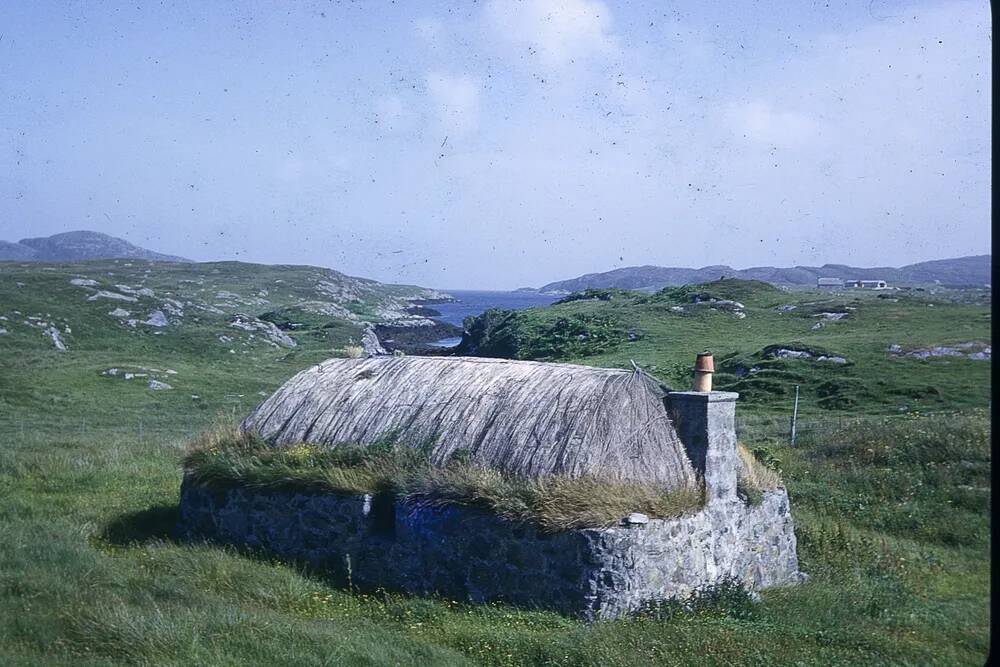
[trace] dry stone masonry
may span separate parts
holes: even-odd
[[[732,577],[754,590],[799,582],[795,540],[786,491],[767,492],[759,506],[749,506],[737,499],[716,503],[690,516],[603,529],[587,529],[548,534],[529,526],[510,523],[482,510],[458,506],[437,507],[379,497],[247,490],[240,488],[207,488],[185,483],[181,499],[181,525],[184,536],[267,551],[337,573],[356,587],[386,588],[476,602],[502,601],[522,606],[549,609],[589,620],[617,618],[651,601],[681,596]]]

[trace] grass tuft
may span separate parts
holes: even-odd
[[[746,499],[749,504],[756,505],[761,502],[764,492],[773,490],[783,485],[781,478],[777,472],[767,467],[759,461],[754,454],[741,443],[737,443],[737,451],[740,463],[737,475],[737,491],[739,495]]]

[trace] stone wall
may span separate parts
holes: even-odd
[[[649,601],[685,595],[733,576],[754,590],[800,581],[794,535],[787,495],[782,488],[765,494],[762,503],[751,507],[737,499],[712,502],[699,512],[672,520],[655,520],[615,528],[575,530],[548,535],[528,525],[510,523],[482,510],[458,506],[435,507],[384,497],[300,493],[196,486],[186,479],[181,491],[180,528],[183,537],[261,549],[330,570],[359,587],[378,587],[476,602],[503,601],[522,606],[545,608],[590,620],[619,617]]]

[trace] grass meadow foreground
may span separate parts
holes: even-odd
[[[756,605],[741,591],[729,589],[628,620],[588,625],[549,613],[351,590],[345,584],[266,557],[203,544],[179,544],[173,538],[184,443],[212,420],[185,415],[140,436],[132,429],[63,424],[24,430],[14,421],[3,421],[0,477],[0,662],[6,665],[227,664],[368,665],[372,664],[603,665],[672,664],[860,664],[941,665],[982,664],[988,650],[990,459],[988,414],[971,413],[852,422],[823,436],[805,437],[796,449],[767,438],[746,442],[759,458],[780,471],[790,490],[802,568],[812,579],[799,587],[766,591]]]

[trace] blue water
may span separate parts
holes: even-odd
[[[432,319],[449,323],[461,327],[465,317],[479,314],[491,308],[518,310],[549,305],[562,297],[521,292],[446,290],[448,294],[454,296],[458,301],[449,303],[433,304],[429,306],[442,314]],[[449,347],[459,344],[461,337],[441,339],[431,344],[438,347]]]

